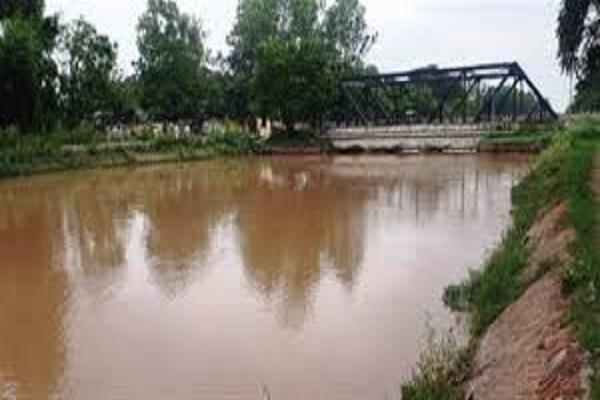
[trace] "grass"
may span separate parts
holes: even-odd
[[[412,379],[402,387],[402,400],[461,400],[465,398],[465,394],[460,385],[466,378],[465,371],[469,371],[469,364],[471,356],[469,347],[459,346],[452,332],[438,337],[432,328],[428,328],[427,342],[418,362]]]
[[[511,133],[489,133],[482,138],[480,145],[481,149],[486,150],[496,150],[500,151],[509,150],[540,151],[548,147],[551,143],[556,130],[554,127],[546,127],[542,128],[533,126],[529,127],[527,126]]]
[[[575,262],[563,277],[563,289],[572,298],[571,321],[577,334],[579,342],[589,354],[593,372],[591,380],[592,399],[600,399],[600,227],[600,206],[593,192],[588,178],[593,167],[595,157],[600,157],[600,119],[589,117],[574,125],[573,132],[579,139],[573,143],[572,155],[565,166],[565,171],[568,181],[565,192],[569,214],[569,222],[577,232],[577,238],[572,250]]]
[[[23,135],[10,131],[0,133],[0,176],[18,176],[50,171],[155,162],[159,160],[164,161],[176,161],[202,159],[220,156],[235,156],[263,152],[263,143],[255,136],[243,133],[218,133],[200,138],[176,138],[172,136],[155,137],[149,134],[132,141],[108,141],[105,135],[94,131],[57,132],[44,135]]]
[[[267,140],[266,145],[271,148],[315,148],[326,149],[329,144],[322,137],[315,133],[302,131],[295,132],[283,131],[276,132]]]
[[[500,244],[487,261],[482,269],[471,272],[468,280],[460,284],[448,287],[444,296],[445,304],[455,311],[467,312],[469,316],[471,333],[475,336],[482,334],[504,309],[522,294],[529,282],[524,282],[518,274],[527,266],[528,258],[526,243],[526,235],[539,215],[560,201],[564,194],[567,180],[563,170],[566,162],[571,156],[571,148],[573,144],[573,135],[564,134],[555,138],[551,146],[540,156],[529,174],[512,192],[512,211],[513,225],[505,234]]]
[[[517,300],[532,282],[524,282],[521,272],[528,264],[528,252],[526,246],[526,234],[538,218],[554,206],[563,202],[567,205],[568,213],[567,223],[576,230],[576,240],[571,249],[574,262],[563,275],[563,288],[572,300],[570,320],[577,334],[579,342],[590,355],[593,372],[591,380],[592,398],[600,400],[600,231],[598,224],[600,209],[590,185],[590,180],[594,157],[600,153],[600,119],[592,117],[582,117],[558,134],[553,134],[550,145],[538,158],[529,174],[512,192],[512,209],[513,224],[505,234],[500,244],[480,270],[472,271],[465,282],[446,288],[443,301],[453,310],[467,313],[473,344],[510,304]],[[440,375],[434,383],[423,377],[424,368],[420,367],[414,378],[404,386],[410,393],[409,399],[425,399],[438,400],[453,399],[451,393],[460,389],[460,383]]]

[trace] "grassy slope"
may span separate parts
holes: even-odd
[[[0,177],[7,176],[27,175],[43,172],[83,168],[189,160],[203,159],[217,156],[250,154],[262,151],[262,144],[256,137],[246,134],[234,133],[215,134],[203,139],[182,139],[168,138],[154,139],[148,137],[129,142],[105,142],[104,135],[93,133],[78,133],[39,135],[22,135],[0,132]]]
[[[481,151],[541,151],[550,145],[553,136],[555,132],[553,128],[541,130],[539,127],[524,127],[510,134],[502,133],[491,133],[484,136],[481,141],[479,146]]]
[[[573,303],[571,319],[581,343],[592,355],[595,372],[592,382],[594,397],[600,399],[600,269],[595,226],[598,220],[598,206],[592,194],[589,181],[594,157],[598,150],[600,139],[600,120],[591,118],[580,119],[564,132],[553,139],[550,147],[540,156],[531,172],[513,191],[513,225],[505,235],[500,245],[488,260],[482,270],[473,272],[467,282],[447,288],[444,301],[454,310],[468,312],[471,332],[474,340],[481,336],[507,306],[517,299],[529,285],[519,280],[519,273],[527,264],[528,257],[525,241],[525,235],[539,215],[557,203],[565,201],[568,207],[569,222],[577,231],[577,239],[573,251],[576,261],[564,276],[564,287],[566,292],[572,295]],[[403,392],[405,400],[417,399],[453,399],[462,397],[459,383],[469,363],[460,361],[468,350],[455,347],[453,352],[446,351],[444,364],[437,360],[437,373],[431,374],[427,356],[418,368],[412,381],[405,384]]]

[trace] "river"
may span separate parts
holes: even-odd
[[[397,397],[400,382],[411,374],[428,325],[445,326],[452,320],[440,301],[445,285],[464,279],[469,269],[479,266],[509,223],[510,189],[528,168],[528,157],[472,155],[287,157],[207,161],[195,163],[74,172],[0,181],[0,399],[258,399],[261,390],[269,392],[271,399],[385,399]]]

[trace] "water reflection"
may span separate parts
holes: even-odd
[[[128,221],[131,213],[127,193],[119,188],[126,184],[126,176],[118,171],[107,176],[98,176],[88,180],[66,181],[64,190],[53,190],[49,195],[55,197],[58,206],[62,208],[63,221],[62,234],[68,245],[65,250],[67,257],[65,262],[72,277],[79,284],[85,285],[85,290],[93,293],[98,297],[109,295],[121,278],[125,264],[125,248],[128,237],[127,233]]]
[[[0,397],[47,398],[53,394],[60,398],[157,398],[162,380],[186,394],[198,391],[198,398],[222,398],[219,388],[207,395],[197,376],[211,383],[230,382],[239,389],[267,380],[275,393],[290,393],[290,386],[301,387],[299,398],[317,398],[325,381],[353,383],[371,397],[411,368],[416,352],[415,326],[420,325],[422,306],[441,310],[439,292],[447,282],[458,278],[479,261],[487,245],[494,242],[508,219],[509,188],[524,173],[525,160],[471,156],[441,157],[312,157],[225,161],[77,173],[0,182]],[[164,364],[178,366],[165,372]],[[402,343],[392,349],[388,343]]]
[[[351,185],[344,185],[333,181],[321,163],[317,166],[297,165],[293,162],[281,163],[273,162],[262,166],[256,189],[246,195],[236,217],[244,268],[248,280],[254,289],[270,301],[279,302],[278,309],[281,320],[285,325],[299,326],[310,308],[316,286],[329,269],[348,289],[353,286],[361,263],[364,248],[366,192],[354,190]]]
[[[218,190],[212,191],[211,186],[206,184],[212,177],[209,171],[183,169],[178,175],[165,177],[152,184],[153,191],[146,194],[142,200],[142,208],[148,221],[147,242],[146,242],[151,272],[155,280],[165,293],[174,296],[191,284],[196,268],[205,268],[207,255],[211,241],[211,235],[231,208],[231,201],[229,193]],[[211,197],[211,192],[217,195]]]
[[[47,398],[61,378],[64,365],[64,333],[65,315],[68,311],[68,287],[62,265],[65,249],[61,217],[62,209],[53,198],[43,198],[47,191],[41,191],[34,196],[24,198],[14,191],[3,187],[0,197],[0,292],[0,395],[4,398],[25,398],[38,399]],[[19,207],[13,207],[18,200]]]

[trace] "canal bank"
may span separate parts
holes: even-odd
[[[261,155],[307,155],[326,154],[330,155],[343,154],[400,154],[456,152],[456,149],[432,146],[422,148],[418,151],[400,147],[378,148],[360,147],[336,148],[331,140],[323,136],[307,132],[279,133],[266,140],[252,134],[241,132],[227,132],[198,137],[186,137],[141,135],[124,140],[112,140],[104,134],[93,131],[75,131],[42,135],[22,135],[6,132],[0,132],[0,177],[23,176],[59,171],[195,161],[221,157]],[[475,147],[458,151],[472,153],[539,153],[549,145],[553,132],[527,129],[508,133],[483,135]]]
[[[469,344],[461,347],[446,338],[431,343],[424,353],[412,380],[403,386],[403,399],[463,399],[530,398],[534,399],[583,398],[587,392],[594,399],[600,396],[599,360],[600,336],[600,272],[598,268],[598,193],[593,190],[598,188],[597,156],[600,138],[600,121],[596,118],[580,118],[567,126],[563,132],[552,139],[552,144],[538,159],[528,176],[513,191],[513,224],[481,270],[472,272],[469,280],[446,289],[445,302],[454,311],[465,313],[471,338]]]
[[[0,177],[17,176],[24,176],[49,172],[84,169],[190,161],[203,160],[223,156],[240,156],[264,153],[264,144],[258,137],[250,134],[234,132],[219,133],[201,137],[186,137],[143,135],[124,140],[112,140],[102,133],[94,131],[75,132],[61,132],[44,135],[20,135],[16,133],[0,132]]]

